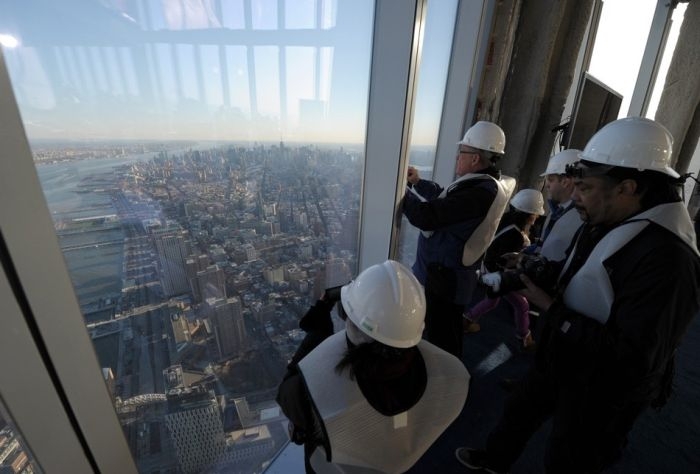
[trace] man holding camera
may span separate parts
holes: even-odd
[[[599,472],[619,460],[635,419],[648,407],[661,408],[670,395],[675,351],[700,305],[700,263],[692,223],[677,190],[682,181],[671,167],[672,136],[662,125],[649,119],[634,117],[610,122],[591,138],[576,164],[566,170],[576,180],[573,200],[585,223],[564,266],[556,289],[545,291],[525,275],[520,277],[528,288],[522,293],[533,303],[545,310],[542,317],[544,325],[533,367],[507,399],[501,420],[490,435],[485,450],[458,448],[455,455],[467,468],[495,473],[508,471],[532,435],[549,416],[553,419],[545,459],[546,472],[587,473]]]
[[[425,339],[461,359],[462,353],[462,315],[465,305],[470,303],[476,284],[476,263],[489,245],[515,186],[515,180],[501,175],[496,163],[504,152],[505,135],[501,128],[492,122],[480,121],[469,128],[458,145],[456,168],[457,180],[444,189],[435,182],[421,179],[416,168],[408,168],[408,188],[403,201],[403,212],[411,224],[421,230],[413,272],[424,287],[427,305]]]
[[[304,445],[306,472],[334,472],[355,473],[404,472],[414,464],[461,411],[466,399],[470,376],[461,361],[426,341],[421,340],[424,325],[425,301],[421,285],[407,268],[395,261],[388,260],[363,271],[355,280],[341,288],[339,296],[330,288],[300,321],[300,326],[307,334],[288,366],[288,372],[279,387],[277,401],[290,421],[290,436],[293,442]],[[334,335],[330,312],[339,297],[338,311],[347,327]]]

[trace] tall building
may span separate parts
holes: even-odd
[[[326,288],[345,284],[349,282],[352,276],[349,266],[343,259],[337,258],[331,258],[325,263]]]
[[[259,235],[269,236],[273,235],[273,222],[268,220],[264,220],[257,223],[256,228],[256,233]]]
[[[185,388],[185,386],[182,368],[179,364],[165,368],[163,371],[163,376],[165,391],[167,394],[174,390],[179,389]]]
[[[225,299],[208,299],[206,301],[209,306],[209,313],[216,339],[219,354],[221,358],[233,356],[239,354],[245,350],[247,346],[246,337],[247,334],[242,312],[242,305],[239,299],[235,297]]]
[[[279,283],[284,281],[285,272],[284,267],[273,267],[267,268],[263,270],[263,275],[266,281],[270,284]]]
[[[219,406],[213,393],[200,386],[188,388],[179,388],[171,390],[166,394],[168,405],[168,413],[165,417],[165,422],[174,445],[179,466],[183,473],[187,474],[205,471],[208,467],[213,465],[222,457],[225,447],[225,439]]]
[[[280,222],[276,221],[272,221],[272,236],[277,235],[281,233],[281,226]]]
[[[275,307],[274,303],[270,303],[264,304],[260,302],[256,302],[251,305],[251,309],[253,316],[257,322],[262,325],[274,319],[276,307]]]
[[[323,294],[326,288],[326,277],[325,268],[320,268],[315,274],[312,281],[313,287],[311,297],[315,300],[319,299]]]
[[[104,380],[110,397],[114,402],[115,396],[115,390],[116,384],[114,375],[112,369],[108,367],[102,369],[103,378]]]
[[[294,215],[294,223],[298,226],[302,228],[306,228],[309,224],[309,220],[307,214],[304,212],[298,212],[300,213]]]
[[[306,244],[302,245],[298,248],[299,256],[301,259],[306,260],[311,260],[313,257],[313,246],[310,244]]]
[[[243,250],[245,251],[246,257],[246,261],[249,262],[257,259],[258,257],[258,253],[254,246],[252,244],[248,243],[242,246]]]
[[[275,203],[271,203],[263,205],[264,215],[267,219],[267,217],[276,216],[277,214],[277,204]]]
[[[172,332],[172,336],[176,345],[191,341],[191,336],[187,319],[183,313],[179,312],[174,312],[170,314],[170,321]]]
[[[179,231],[165,230],[163,231],[155,231],[153,234],[159,261],[159,270],[161,282],[164,294],[168,297],[188,292],[189,286],[185,269],[185,262],[186,258],[189,254],[187,240],[187,231]]]
[[[195,277],[198,272],[206,269],[209,265],[210,260],[208,254],[202,254],[198,255],[192,255],[188,256],[185,262],[186,273],[188,281]]]
[[[359,211],[356,209],[351,209],[346,212],[345,216],[342,220],[342,226],[343,230],[340,239],[340,245],[342,249],[354,251],[357,247],[359,236]]]
[[[194,278],[190,280],[194,301],[198,303],[210,298],[226,298],[226,278],[223,270],[216,265],[210,265],[204,270],[197,272]]]

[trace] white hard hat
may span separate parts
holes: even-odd
[[[673,138],[670,132],[658,122],[643,117],[628,117],[611,122],[604,126],[589,140],[580,156],[582,160],[614,166],[661,172],[677,179],[680,175],[671,167],[672,149]]]
[[[393,260],[388,260],[383,263],[371,266],[358,275],[356,279],[341,288],[341,301],[348,318],[363,332],[375,340],[386,345],[398,348],[407,348],[415,346],[421,339],[423,330],[426,306],[423,287],[408,268]]]
[[[539,175],[543,177],[548,175],[557,174],[557,175],[566,173],[566,166],[575,163],[581,159],[580,154],[582,150],[572,149],[566,149],[552,156],[549,161],[545,172]]]
[[[544,199],[542,194],[540,191],[533,189],[523,189],[516,193],[510,201],[511,206],[520,211],[531,214],[543,215],[545,214],[544,207]]]
[[[488,151],[499,154],[503,154],[505,146],[505,135],[502,129],[494,123],[486,121],[479,121],[469,128],[466,132],[463,138],[457,145],[466,145],[476,149]]]

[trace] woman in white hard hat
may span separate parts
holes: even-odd
[[[512,266],[504,259],[504,255],[510,254],[521,251],[530,245],[529,233],[531,227],[539,216],[544,215],[544,199],[540,191],[532,189],[522,189],[510,201],[511,210],[502,218],[500,227],[492,242],[486,251],[481,271],[488,272],[502,271]],[[512,307],[516,331],[516,337],[520,340],[521,349],[530,351],[534,349],[535,343],[529,328],[529,305],[527,299],[517,292],[508,292],[502,296]],[[464,313],[464,333],[477,333],[480,329],[479,321],[482,316],[495,308],[501,300],[501,296],[486,298]]]
[[[351,473],[404,472],[414,464],[461,411],[467,396],[469,375],[461,361],[444,351],[421,339],[424,325],[425,301],[421,285],[407,268],[395,261],[388,260],[363,271],[354,281],[342,287],[338,308],[347,328],[333,335],[330,313],[334,300],[327,293],[299,322],[308,334],[288,367],[288,371],[279,388],[277,400],[289,420],[292,441],[305,447],[306,472],[340,472]]]

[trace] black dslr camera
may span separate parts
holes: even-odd
[[[324,290],[324,300],[330,303],[334,303],[340,300],[341,296],[341,289],[343,285],[339,285],[339,286],[328,288]]]
[[[558,275],[557,270],[546,258],[539,255],[532,255],[522,254],[517,268],[510,270],[486,273],[477,272],[479,282],[487,287],[487,293],[488,297],[493,298],[501,296],[510,292],[519,290],[525,288],[525,284],[520,280],[520,275],[524,274],[534,282],[538,286],[546,290],[554,289]]]

